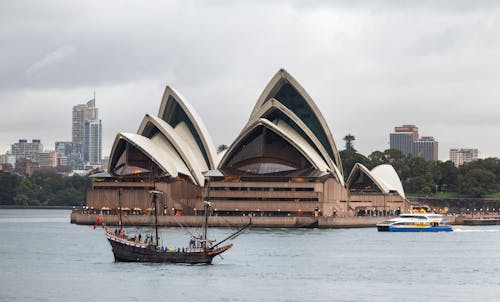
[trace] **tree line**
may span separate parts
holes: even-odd
[[[40,205],[49,206],[64,206],[81,205],[85,204],[86,198],[86,190],[91,186],[91,182],[89,178],[85,176],[65,176],[52,171],[36,171],[30,176],[23,176],[6,172],[0,172],[0,205],[11,205],[36,206]]]
[[[389,164],[393,166],[401,179],[405,192],[412,194],[424,195],[428,195],[440,192],[454,192],[462,196],[479,197],[483,197],[493,194],[498,193],[500,189],[500,159],[494,158],[479,159],[476,161],[464,164],[457,168],[451,161],[426,161],[420,157],[405,156],[401,151],[394,149],[388,149],[384,151],[375,151],[368,155],[367,157],[357,152],[353,144],[355,137],[350,134],[344,137],[345,145],[345,149],[339,152],[342,160],[344,174],[347,178],[353,167],[358,162],[371,169],[381,164]]]

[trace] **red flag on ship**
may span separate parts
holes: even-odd
[[[103,216],[101,212],[96,220],[95,224],[94,224],[93,228],[96,229],[97,225],[101,222],[103,221]]]

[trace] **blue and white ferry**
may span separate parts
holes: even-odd
[[[443,232],[441,231],[448,232],[453,230],[451,226],[446,224],[446,221],[441,214],[427,213],[410,213],[406,214],[402,214],[396,218],[380,222],[376,225],[379,232]]]

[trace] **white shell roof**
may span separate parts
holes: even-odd
[[[405,193],[400,179],[398,175],[393,166],[387,164],[383,164],[376,167],[371,170],[371,174],[384,183],[388,189],[388,190],[392,191],[396,191],[405,199]]]
[[[249,123],[259,117],[260,108],[264,106],[264,104],[273,98],[273,94],[277,92],[280,87],[286,82],[290,83],[299,93],[308,104],[312,110],[311,114],[315,115],[319,121],[334,155],[338,170],[343,176],[341,159],[332,134],[325,119],[322,115],[319,109],[313,100],[301,85],[284,69],[280,69],[270,81],[265,88],[256,103],[249,119]]]
[[[392,166],[387,164],[380,165],[372,169],[371,171],[363,165],[359,163],[356,163],[351,172],[347,182],[347,184],[349,187],[357,170],[361,171],[371,179],[379,188],[383,193],[387,194],[391,192],[391,191],[396,192],[402,197],[405,198],[405,194],[403,189],[402,184],[396,172]]]
[[[202,143],[205,150],[199,150],[202,152],[206,152],[209,162],[205,164],[211,169],[211,168],[215,167],[214,157],[216,154],[216,150],[210,135],[205,125],[200,117],[192,105],[180,94],[170,86],[166,86],[162,99],[158,115],[160,118],[165,115],[165,111],[168,107],[167,104],[171,96],[183,110],[193,125],[196,131],[196,135],[198,135]],[[188,128],[189,135],[192,135]]]
[[[143,120],[138,130],[138,134],[142,135],[146,135],[145,131],[149,123],[153,124],[172,145],[173,149],[178,155],[188,169],[190,175],[197,181],[194,182],[201,186],[204,184],[204,177],[202,172],[209,170],[200,151],[189,130],[183,122],[178,124],[176,128],[172,128],[168,123],[158,117],[146,115]]]
[[[347,181],[347,185],[350,186],[354,176],[359,169],[362,172],[372,180],[382,192],[386,194],[390,192],[386,185],[370,172],[370,170],[363,165],[359,163],[356,163],[352,169],[350,173],[349,177]]]
[[[192,177],[188,172],[188,170],[175,152],[168,152],[169,148],[165,141],[158,139],[152,140],[141,135],[130,133],[119,133],[116,138],[113,146],[111,155],[115,157],[115,150],[120,140],[124,140],[131,144],[140,150],[154,162],[163,170],[175,178],[180,172]]]
[[[322,160],[326,161],[330,171],[334,174],[339,181],[344,185],[343,175],[328,154],[324,147],[310,129],[301,119],[296,116],[294,112],[277,100],[273,98],[263,104],[259,111],[256,112],[253,118],[250,119],[249,123],[245,126],[244,130],[250,125],[260,118],[268,113],[273,110],[278,110],[280,111],[294,122],[307,136],[312,142],[319,151],[321,155]],[[309,144],[304,138],[304,144]]]

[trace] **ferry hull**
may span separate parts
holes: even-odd
[[[383,226],[379,226],[377,227],[379,232],[383,231],[394,232],[448,232],[452,231],[452,227],[447,225],[446,226],[442,226],[420,227],[405,227]]]

